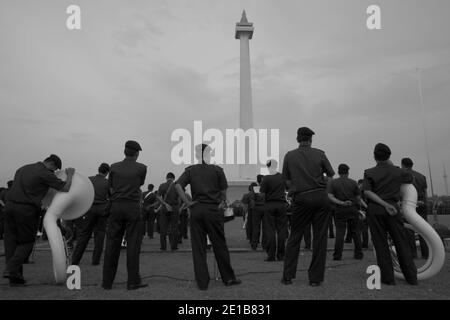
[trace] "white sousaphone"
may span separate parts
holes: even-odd
[[[64,242],[61,231],[57,225],[57,220],[61,219],[66,220],[73,220],[82,216],[88,211],[92,204],[94,199],[94,191],[93,186],[90,180],[79,173],[75,172],[73,176],[71,186],[69,192],[58,192],[51,188],[42,202],[44,207],[48,207],[43,222],[45,228],[52,253],[55,282],[58,284],[64,283],[66,279],[67,261],[67,255]],[[58,178],[65,181],[67,177],[65,170],[61,170],[55,173]]]
[[[429,255],[427,260],[424,265],[418,268],[417,275],[418,280],[423,280],[432,277],[438,273],[443,266],[445,258],[445,250],[442,241],[439,236],[429,223],[416,213],[417,201],[417,192],[415,188],[412,184],[403,184],[401,187],[402,207],[401,205],[402,214],[408,223],[404,226],[418,233],[425,241],[429,250]],[[402,279],[405,279],[400,269],[400,268],[395,250],[393,246],[391,246],[391,255],[393,259],[394,271],[395,277]]]

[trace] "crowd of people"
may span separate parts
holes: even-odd
[[[155,190],[154,184],[149,184],[145,192],[140,191],[146,180],[147,167],[137,161],[142,148],[137,141],[126,141],[124,150],[125,160],[110,165],[102,162],[96,175],[90,177],[95,193],[92,207],[84,216],[74,221],[61,221],[60,226],[69,244],[74,244],[70,260],[73,265],[79,265],[89,242],[94,235],[94,248],[91,260],[92,265],[99,265],[104,250],[102,286],[106,291],[112,289],[122,247],[127,249],[127,289],[132,290],[148,286],[140,278],[140,254],[143,237],[154,239],[155,232],[159,233],[160,251],[177,251],[180,243],[189,238],[191,242],[195,279],[199,290],[207,290],[210,279],[206,257],[208,246],[212,247],[223,283],[228,286],[241,284],[232,267],[224,229],[224,211],[231,206],[237,215],[243,215],[245,232],[252,250],[257,250],[260,245],[267,254],[265,262],[283,261],[282,284],[289,285],[296,276],[301,240],[305,249],[313,250],[308,275],[310,286],[319,286],[324,280],[328,237],[335,237],[333,260],[342,260],[344,242],[354,242],[353,258],[359,260],[364,258],[363,249],[369,245],[369,230],[376,253],[377,263],[381,270],[381,283],[395,285],[393,265],[387,235],[392,239],[402,271],[408,284],[417,285],[417,270],[413,259],[417,257],[415,234],[405,228],[399,205],[401,184],[412,183],[418,191],[418,213],[426,220],[426,178],[412,169],[414,163],[408,158],[402,159],[401,168],[394,165],[390,160],[391,151],[387,145],[380,143],[375,146],[373,155],[377,165],[364,171],[364,178],[357,182],[349,178],[349,166],[343,163],[339,165],[337,179],[325,152],[312,146],[313,131],[305,126],[297,130],[298,147],[285,154],[281,172],[277,172],[278,164],[274,159],[267,162],[269,175],[258,175],[241,200],[229,205],[227,199],[227,179],[222,168],[210,163],[211,149],[206,143],[195,147],[198,164],[187,167],[178,180],[172,172],[166,174],[166,180]],[[50,188],[63,192],[69,192],[74,169],[66,168],[67,180],[63,181],[56,177],[55,171],[62,169],[62,160],[53,154],[43,161],[27,165],[18,169],[8,187],[0,192],[1,217],[0,230],[5,246],[5,269],[3,275],[13,287],[24,286],[23,265],[30,257],[45,209],[41,202]],[[420,250],[423,258],[428,258],[428,247],[420,237]],[[191,194],[185,192],[189,184]]]

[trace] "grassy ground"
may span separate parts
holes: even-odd
[[[80,266],[82,274],[82,289],[71,291],[64,286],[56,286],[52,284],[53,278],[50,251],[46,242],[38,242],[34,264],[25,265],[25,274],[30,286],[23,288],[9,288],[6,279],[0,279],[0,299],[159,299],[248,299],[252,300],[263,299],[433,299],[450,299],[450,265],[448,254],[444,268],[438,275],[428,280],[420,282],[419,286],[410,286],[400,279],[394,287],[382,286],[381,290],[368,290],[366,286],[367,275],[365,271],[369,265],[376,264],[371,248],[365,252],[365,258],[361,261],[352,260],[352,246],[347,243],[343,261],[332,261],[332,251],[328,251],[326,276],[323,286],[315,288],[307,286],[307,270],[312,252],[302,250],[299,261],[297,277],[292,286],[285,286],[280,283],[282,262],[264,262],[265,254],[261,251],[251,251],[245,238],[241,218],[226,224],[227,241],[231,250],[231,260],[236,273],[243,282],[240,286],[224,287],[221,281],[211,281],[209,290],[205,292],[198,290],[193,279],[193,267],[189,241],[185,240],[177,253],[160,253],[158,239],[144,239],[141,257],[141,274],[144,281],[148,283],[150,287],[134,291],[126,291],[126,253],[122,251],[119,268],[113,290],[105,291],[100,287],[102,266],[93,266],[89,264],[92,251],[88,249]],[[208,257],[211,277],[214,277],[214,265],[213,254],[209,252]],[[0,260],[0,272],[4,267],[4,259]],[[334,241],[329,239],[329,250],[333,247]],[[419,264],[424,261],[417,260]]]

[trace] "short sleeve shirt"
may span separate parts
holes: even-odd
[[[99,174],[95,175],[97,176],[93,176],[89,177],[93,185],[95,194],[93,204],[105,204],[108,202],[109,190],[109,184],[108,179],[107,179],[103,176]]]
[[[299,146],[299,148],[288,152],[284,157],[282,174],[285,180],[291,181],[291,188],[289,191],[294,194],[317,189],[325,189],[327,183],[324,174],[330,177],[334,175],[334,171],[328,159],[323,151],[309,146]]]
[[[43,162],[37,162],[37,163],[26,165],[18,169],[15,175],[13,184],[8,196],[9,200],[18,203],[29,204],[40,208],[42,199],[44,198],[50,188],[60,191],[65,185],[65,181],[60,179],[49,169],[45,166]]]
[[[144,184],[147,172],[147,168],[145,165],[129,159],[124,159],[123,161],[112,164],[109,176],[109,186],[112,190],[111,199],[114,202],[140,202],[141,198],[141,192],[140,187]]]
[[[383,200],[390,203],[397,203],[400,199],[400,188],[402,184],[408,183],[412,183],[413,179],[411,173],[393,165],[386,163],[379,163],[375,167],[365,170],[364,175],[363,189],[366,191],[372,191],[376,194]]]
[[[353,180],[346,177],[339,177],[328,182],[327,192],[334,195],[338,200],[343,201],[351,201],[356,205],[356,198],[362,194],[358,186],[356,181]]]
[[[285,195],[286,187],[285,181],[283,177],[280,173],[276,173],[276,174],[264,176],[262,180],[261,185],[260,191],[265,194],[265,201],[268,202],[274,201],[279,202],[285,202]]]
[[[187,168],[177,181],[184,189],[190,183],[193,201],[197,201],[200,203],[215,204],[219,204],[221,200],[221,192],[227,189],[228,185],[226,177],[222,168],[216,165],[208,164],[197,164]]]

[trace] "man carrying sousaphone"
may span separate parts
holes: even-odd
[[[207,290],[210,278],[208,270],[206,251],[207,243],[207,236],[210,238],[220,274],[223,282],[226,286],[237,285],[242,282],[236,277],[230,261],[230,257],[224,233],[224,209],[226,206],[226,191],[228,187],[227,180],[222,168],[216,165],[209,164],[211,150],[207,144],[196,145],[196,158],[199,160],[198,164],[188,167],[177,181],[175,187],[180,197],[187,206],[191,208],[190,226],[192,249],[194,264],[195,279],[200,290]],[[193,201],[188,200],[183,189],[190,184]]]

